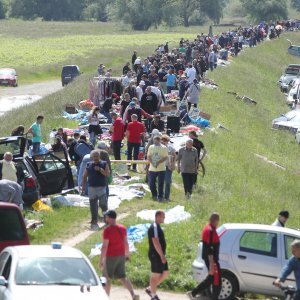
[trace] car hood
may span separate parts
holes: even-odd
[[[35,300],[40,300],[41,298],[44,300],[49,300],[58,299],[56,300],[65,299],[80,300],[84,299],[91,300],[108,300],[108,298],[102,287],[98,286],[91,286],[90,291],[91,292],[87,292],[86,287],[84,288],[84,292],[80,292],[80,286],[59,286],[55,285],[43,286],[28,286],[26,285],[22,286],[18,285],[13,287],[12,299],[17,300],[22,300],[26,299]]]
[[[13,75],[0,75],[0,80],[15,80],[15,76]]]

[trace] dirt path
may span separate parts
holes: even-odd
[[[117,286],[115,286],[114,288],[113,286],[110,296],[110,300],[121,300],[119,299],[126,300],[130,300],[132,299],[129,293],[125,288]],[[161,300],[186,300],[189,298],[184,294],[172,293],[168,292],[158,291],[157,293]],[[140,300],[150,300],[150,297],[146,294],[144,290],[136,290],[136,293],[140,296]],[[201,298],[201,300],[205,300],[203,299]]]
[[[25,85],[21,85],[15,88],[13,87],[0,88],[0,116],[6,113],[6,112],[24,105],[30,104],[41,99],[43,97],[50,94],[62,89],[61,82],[58,80],[52,80],[54,81],[49,81],[31,84]]]

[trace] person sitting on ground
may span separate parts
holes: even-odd
[[[68,159],[67,150],[66,144],[63,142],[60,136],[57,136],[56,135],[54,144],[51,145],[51,147],[50,151],[54,152],[55,153],[63,153],[62,158]]]
[[[275,221],[275,222],[272,223],[273,226],[284,227],[285,227],[285,225],[289,217],[289,212],[286,210],[282,210],[281,212],[280,210],[278,217]]]
[[[151,133],[154,129],[156,129],[160,132],[164,132],[165,130],[165,125],[164,121],[161,120],[161,118],[160,114],[156,114],[150,125],[150,129]]]

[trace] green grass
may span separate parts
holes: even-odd
[[[300,33],[288,33],[278,40],[267,42],[254,49],[249,49],[234,60],[230,67],[223,68],[219,67],[216,72],[209,73],[209,78],[214,80],[221,86],[217,91],[203,90],[200,97],[200,106],[202,110],[212,115],[212,124],[221,123],[231,130],[230,132],[219,130],[215,132],[206,131],[202,139],[208,151],[208,155],[204,162],[207,172],[205,178],[199,178],[199,188],[190,202],[185,200],[182,191],[173,188],[171,196],[173,201],[169,204],[162,204],[163,208],[172,207],[181,203],[193,216],[188,222],[164,226],[168,245],[168,256],[171,272],[170,278],[164,282],[163,287],[175,290],[186,290],[194,285],[191,273],[191,264],[197,253],[197,246],[202,228],[210,212],[217,211],[221,213],[221,222],[245,222],[271,224],[281,209],[287,209],[292,213],[287,226],[299,227],[300,207],[299,175],[295,173],[300,170],[299,155],[299,146],[294,141],[294,137],[287,132],[271,130],[271,120],[289,110],[276,84],[280,74],[287,64],[299,62],[299,58],[287,54],[287,37],[300,45]],[[60,126],[71,127],[75,125],[59,117],[66,103],[77,103],[88,96],[88,82],[91,75],[86,73],[64,89],[26,108],[17,109],[0,118],[1,124],[0,135],[6,135],[18,124],[24,124],[27,128],[33,122],[37,114],[44,114],[46,118],[42,128],[45,142],[48,138],[48,133],[52,128]],[[31,234],[34,243],[50,242],[55,239],[61,239],[72,232],[73,228],[88,218],[88,210],[58,209],[45,217],[45,226]],[[138,252],[132,256],[132,261],[128,266],[128,274],[136,286],[144,286],[148,283],[149,267],[147,256],[147,239],[137,245]],[[124,224],[132,225],[142,222],[135,217],[135,213],[144,208],[160,208],[159,204],[151,201],[148,194],[144,199],[124,202],[118,212],[128,212],[132,215],[124,220]],[[111,52],[115,66],[121,66],[131,53],[131,49],[124,49],[119,52],[108,51],[105,59],[109,62]],[[227,94],[228,90],[254,98],[258,103],[256,107],[236,100],[233,96]],[[79,246],[87,254],[95,243],[101,240],[100,234],[96,233]],[[284,171],[256,158],[254,153],[263,155],[285,167]],[[174,173],[174,182],[181,185],[181,178]],[[152,52],[153,46],[144,49],[148,54]],[[153,45],[158,43],[153,35]],[[92,262],[97,265],[97,258]],[[85,63],[89,64],[89,58]]]
[[[119,71],[124,63],[131,58],[132,51],[137,50],[140,56],[149,55],[157,45],[169,41],[171,47],[177,47],[180,39],[184,33],[185,38],[193,39],[197,33],[208,31],[208,26],[202,27],[191,27],[187,29],[176,27],[171,29],[163,27],[146,32],[133,32],[128,26],[114,23],[86,22],[52,22],[11,20],[0,21],[2,42],[0,46],[1,65],[16,68],[19,76],[19,82],[21,84],[60,78],[61,68],[63,64],[78,64],[83,72],[92,72],[96,73],[97,66],[102,62],[113,68],[117,67]],[[216,32],[221,32],[222,28],[217,27]],[[13,49],[13,51],[8,51],[8,49]]]

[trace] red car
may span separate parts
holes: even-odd
[[[1,68],[0,71],[0,85],[4,85],[16,87],[18,86],[17,75],[16,70],[11,68]]]
[[[0,202],[0,229],[1,227],[0,236],[0,252],[6,247],[10,246],[23,245],[29,245],[29,238],[23,217],[21,212],[19,208],[15,204],[3,202]]]

